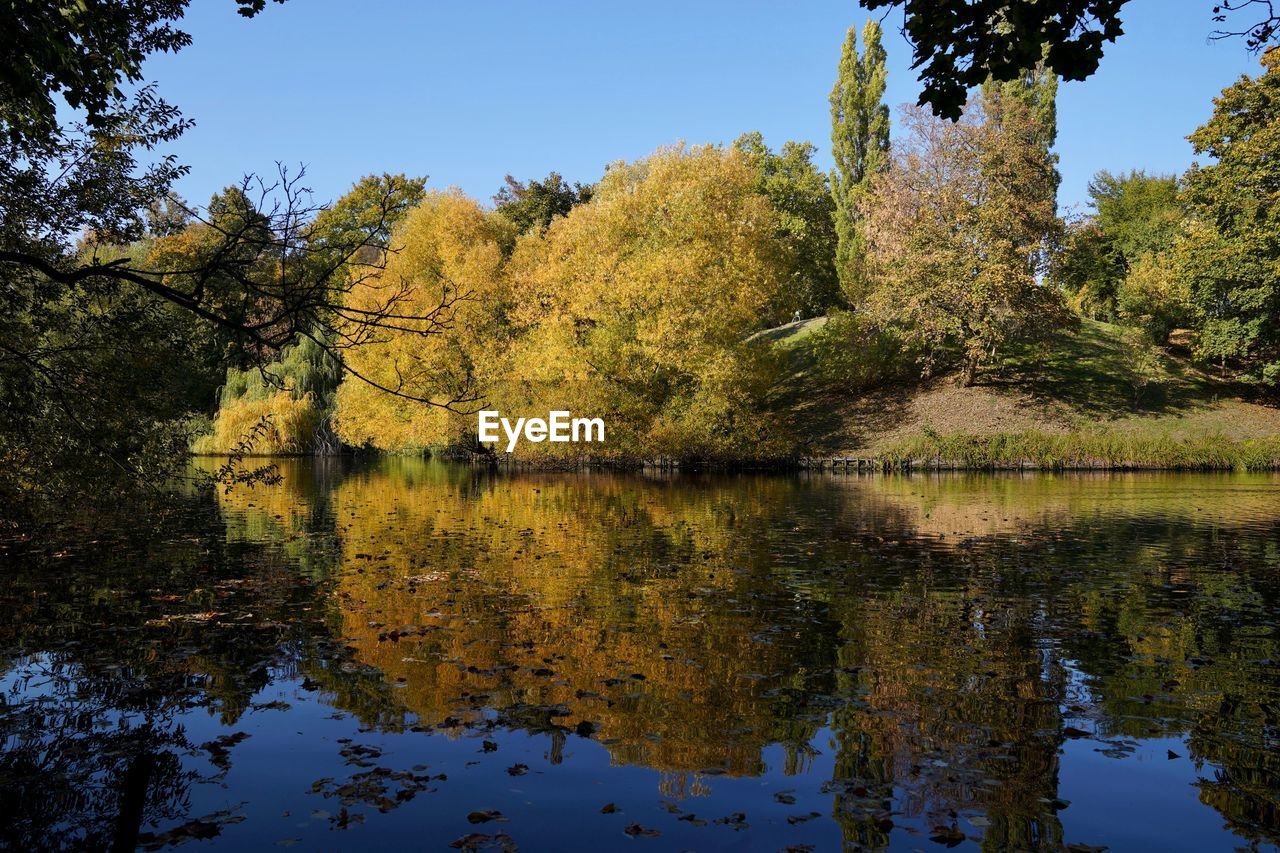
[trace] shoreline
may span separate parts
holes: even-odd
[[[949,434],[923,433],[881,448],[805,455],[792,458],[695,460],[674,458],[520,457],[508,453],[478,454],[452,449],[425,449],[419,454],[398,454],[350,448],[339,453],[247,454],[243,458],[370,458],[401,455],[418,455],[480,467],[528,471],[575,471],[750,472],[829,471],[839,473],[876,473],[948,471],[993,472],[1130,471],[1207,472],[1280,470],[1280,435],[1235,440],[1219,435],[1177,437],[1166,434],[1134,434],[1100,431],[1083,431],[1058,434],[1028,431],[1015,433]],[[227,458],[226,454],[192,454],[192,458]]]

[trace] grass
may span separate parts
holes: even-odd
[[[962,433],[947,434],[925,433],[884,446],[876,456],[888,467],[1000,469],[1038,468],[1044,470],[1080,469],[1255,470],[1280,469],[1280,436],[1234,440],[1221,435],[1181,436],[1168,433],[1145,433],[1098,429],[1056,434],[1033,431],[977,435]]]
[[[1050,340],[1011,348],[970,387],[960,387],[953,376],[938,376],[923,382],[885,383],[866,390],[824,387],[816,378],[813,326],[791,323],[767,334],[795,368],[788,382],[786,416],[806,436],[808,456],[876,458],[891,466],[979,468],[1100,468],[1255,469],[1280,467],[1280,409],[1243,399],[1239,389],[1158,348],[1136,349],[1125,328],[1085,319]]]

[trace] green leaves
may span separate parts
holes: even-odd
[[[871,178],[887,167],[889,146],[889,111],[883,100],[886,83],[886,55],[881,43],[881,29],[875,21],[868,21],[863,30],[864,53],[859,57],[855,30],[850,28],[842,50],[837,79],[830,97],[832,122],[832,152],[835,163],[832,186],[837,236],[836,267],[840,282],[850,300],[856,302],[864,286],[862,263],[865,247],[858,225],[858,204]]]
[[[1193,167],[1186,175],[1184,197],[1194,222],[1177,244],[1177,258],[1188,283],[1193,309],[1203,328],[1196,354],[1230,369],[1242,379],[1276,388],[1278,376],[1274,365],[1280,361],[1280,49],[1274,48],[1262,57],[1263,74],[1256,78],[1243,78],[1216,98],[1213,117],[1189,137],[1197,152],[1218,158],[1215,164]]]

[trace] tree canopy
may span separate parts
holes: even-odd
[[[1001,81],[1015,80],[1043,59],[1063,80],[1083,80],[1096,73],[1107,44],[1115,42],[1123,33],[1122,11],[1128,0],[1038,0],[1034,2],[1010,2],[1006,0],[860,0],[865,9],[901,9],[905,17],[904,33],[913,47],[913,68],[919,69],[923,87],[919,103],[952,120],[958,119],[971,89],[991,79]],[[1231,29],[1214,31],[1213,36],[1243,36],[1250,50],[1259,50],[1273,42],[1280,30],[1280,16],[1271,3],[1257,3],[1252,0],[1205,0],[1206,15]]]
[[[842,50],[836,81],[830,96],[832,131],[832,154],[835,164],[831,182],[837,234],[836,267],[841,285],[852,300],[856,299],[866,283],[862,265],[865,249],[858,220],[860,201],[873,177],[887,165],[890,125],[888,108],[883,102],[887,73],[881,30],[876,22],[868,20],[863,29],[863,52],[859,56],[855,29],[849,28]]]
[[[955,124],[910,106],[903,114],[906,139],[899,142],[892,167],[874,182],[864,204],[871,276],[876,285],[867,301],[867,312],[883,324],[899,325],[924,345],[926,368],[948,358],[949,351],[959,350],[962,381],[968,384],[1006,342],[1043,333],[1062,317],[1057,293],[1036,280],[1045,263],[1047,246],[1057,226],[1052,166],[1037,139],[1036,119],[1023,103],[996,95],[993,100],[976,99]]]
[[[1202,327],[1199,349],[1203,357],[1236,367],[1241,377],[1274,388],[1280,385],[1280,229],[1280,48],[1272,48],[1262,58],[1263,73],[1255,78],[1244,77],[1215,99],[1213,117],[1189,137],[1197,153],[1215,158],[1213,163],[1193,166],[1185,178],[1185,197],[1193,224],[1178,247],[1182,271],[1189,285],[1191,305]]]

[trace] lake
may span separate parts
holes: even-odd
[[[909,476],[514,473],[394,458],[281,462],[282,485],[184,494],[51,535],[0,542],[0,846],[106,848],[451,849],[873,849],[1228,850],[1280,841],[1280,476],[1142,474]]]

